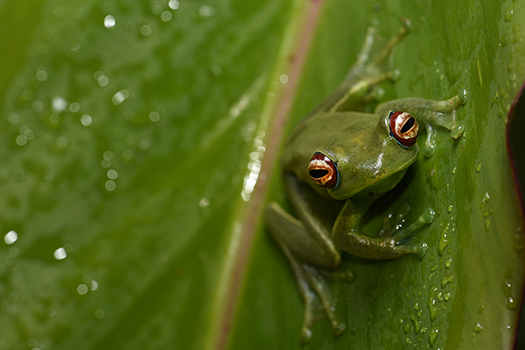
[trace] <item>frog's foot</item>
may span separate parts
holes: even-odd
[[[458,139],[462,134],[465,128],[461,125],[458,125],[455,119],[455,113],[458,108],[467,101],[467,93],[465,89],[461,93],[448,100],[440,101],[431,101],[426,117],[432,122],[424,124],[427,131],[427,137],[425,141],[425,145],[423,148],[423,153],[426,157],[430,157],[435,151],[436,146],[435,139],[437,135],[437,127],[444,127],[450,131],[450,136],[455,139]]]
[[[416,244],[412,242],[409,238],[422,227],[427,224],[429,224],[433,221],[435,214],[434,210],[431,208],[427,208],[419,218],[409,226],[405,228],[400,228],[399,230],[395,231],[392,237],[396,243],[396,246],[402,249],[407,251],[407,253],[415,253],[421,258],[424,256],[428,247],[426,243],[420,243]]]
[[[332,326],[334,335],[338,335],[342,333],[346,326],[335,312],[336,308],[336,304],[326,281],[316,268],[307,264],[299,262],[295,257],[290,250],[279,237],[274,237],[289,261],[297,283],[300,293],[305,305],[305,310],[302,328],[301,329],[300,341],[304,343],[308,342],[312,335],[312,327],[315,320],[314,311],[316,303],[320,302]],[[353,279],[351,273],[346,273],[346,275],[342,273],[340,277],[349,280]]]
[[[333,332],[335,335],[339,335],[345,330],[346,326],[335,312],[335,302],[333,298],[329,288],[326,282],[322,276],[315,268],[311,266],[306,264],[302,264],[301,267],[305,273],[305,277],[311,287],[319,297],[319,298],[332,326]],[[307,323],[307,320],[304,321]]]
[[[391,70],[392,53],[396,45],[407,35],[410,30],[411,24],[408,19],[402,18],[401,21],[402,25],[395,36],[394,36],[381,48],[376,37],[376,30],[372,26],[368,28],[366,38],[357,60],[348,73],[344,81],[350,81],[359,75],[368,77],[368,85],[372,86],[386,80],[392,79],[396,80],[399,74]]]
[[[410,211],[410,206],[405,202],[400,208],[396,216],[392,213],[390,213],[385,217],[383,219],[383,225],[378,234],[379,237],[385,237],[394,235],[398,229],[404,225],[406,216]]]

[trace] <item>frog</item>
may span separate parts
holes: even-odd
[[[361,226],[372,205],[400,183],[409,168],[418,159],[420,124],[427,132],[423,153],[428,158],[434,153],[438,127],[448,129],[453,139],[459,139],[464,128],[456,122],[456,110],[467,101],[467,94],[464,90],[447,100],[433,100],[411,97],[379,103],[373,112],[366,111],[367,104],[378,97],[380,83],[399,80],[399,74],[392,66],[394,48],[402,41],[412,28],[409,19],[401,19],[400,30],[389,40],[379,41],[374,25],[368,28],[365,41],[356,61],[340,85],[294,128],[285,144],[281,159],[282,178],[286,194],[296,216],[291,215],[275,202],[270,202],[265,211],[265,221],[269,232],[290,263],[305,309],[300,341],[304,343],[311,339],[314,319],[314,301],[319,300],[331,324],[335,335],[341,334],[346,326],[337,314],[334,299],[322,274],[331,272],[348,281],[353,278],[351,271],[338,272],[344,252],[364,259],[387,260],[395,259],[407,254],[415,254],[422,258],[428,248],[426,243],[414,239],[415,233],[433,221],[436,211],[427,207],[413,223],[380,234],[376,237],[363,233]]]

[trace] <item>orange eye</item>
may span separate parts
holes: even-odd
[[[320,152],[316,152],[312,157],[309,163],[308,168],[308,172],[311,178],[317,185],[331,189],[336,188],[339,184],[339,174],[336,166],[329,157]]]
[[[416,120],[413,116],[406,112],[396,111],[391,111],[389,117],[389,123],[391,134],[397,141],[400,145],[406,148],[410,148],[416,144],[419,132],[419,128],[418,124]]]

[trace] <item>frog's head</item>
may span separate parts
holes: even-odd
[[[418,152],[417,140],[419,133],[419,127],[415,118],[406,112],[396,111],[391,111],[380,117],[378,125],[371,124],[369,128],[364,128],[348,137],[336,141],[331,147],[319,148],[313,155],[308,165],[308,174],[315,184],[326,189],[331,196],[336,199],[347,199],[365,190],[371,193],[385,193],[397,185],[410,165],[416,160]]]

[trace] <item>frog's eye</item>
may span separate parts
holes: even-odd
[[[322,153],[316,152],[312,157],[309,163],[308,168],[308,172],[310,177],[317,185],[331,189],[336,188],[339,184],[339,174],[335,163],[333,163],[331,159]]]
[[[406,112],[395,111],[391,111],[389,115],[389,123],[391,134],[397,141],[400,145],[406,148],[410,148],[415,145],[419,132],[419,128],[418,124],[416,120],[413,116]]]

